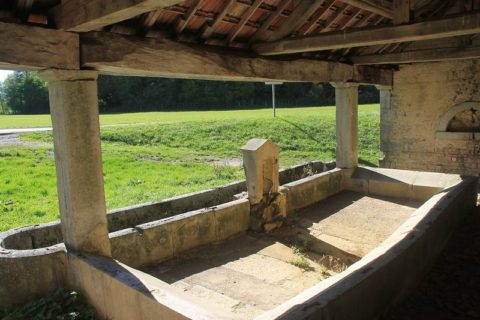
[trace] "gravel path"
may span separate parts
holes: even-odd
[[[411,297],[401,305],[392,310],[381,319],[388,320],[398,320],[417,319],[421,320],[480,319],[480,206],[475,213],[453,234],[441,256],[434,266],[431,272]]]

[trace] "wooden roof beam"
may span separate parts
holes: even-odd
[[[215,18],[215,19],[210,26],[207,22],[204,28],[201,35],[202,38],[205,39],[209,38],[213,32],[214,32],[217,27],[223,20],[229,11],[232,6],[236,4],[236,0],[227,0],[224,4],[222,8]]]
[[[81,35],[81,46],[82,68],[93,69],[105,74],[139,76],[165,77],[214,80],[247,81],[319,82],[327,82],[334,81],[341,82],[356,81],[364,83],[391,84],[391,72],[375,68],[361,67],[369,72],[358,72],[356,67],[346,64],[306,59],[288,60],[268,58],[242,54],[234,51],[206,46],[194,45],[189,45],[165,39],[154,41],[150,39],[104,32],[92,32]]]
[[[404,25],[371,28],[355,29],[330,32],[302,37],[268,42],[264,42],[253,44],[253,49],[258,53],[262,55],[275,55],[338,49],[344,48],[355,47],[370,46],[401,42],[427,40],[451,37],[472,34],[480,32],[480,12],[473,13]]]
[[[357,65],[370,65],[393,64],[415,63],[456,60],[467,59],[476,59],[480,58],[480,47],[469,47],[465,48],[451,48],[435,49],[405,52],[382,54],[381,55],[377,54],[351,57],[352,62]]]
[[[392,19],[394,15],[393,10],[378,5],[366,0],[341,0],[343,3],[371,12],[389,19]]]
[[[324,1],[318,0],[302,0],[299,4],[293,11],[293,12],[281,26],[275,32],[271,34],[268,40],[272,41],[286,37],[290,35],[304,24],[322,5]]]
[[[253,3],[246,11],[243,15],[240,21],[227,36],[227,42],[231,42],[234,40],[241,30],[243,28],[250,18],[262,3],[264,1],[262,0],[255,0]]]
[[[79,59],[79,38],[77,34],[56,30],[17,24],[12,24],[0,22],[0,43],[9,45],[0,45],[0,68],[20,70],[37,70],[49,68],[78,70],[80,62]]]
[[[132,18],[141,14],[173,5],[179,2],[179,0],[62,0],[61,4],[54,7],[51,11],[58,28],[65,30],[79,32],[85,32],[95,30],[125,20]]]
[[[282,0],[277,7],[276,11],[271,13],[270,15],[261,26],[250,39],[250,43],[258,39],[259,38],[261,38],[268,29],[278,18],[287,7],[290,4],[291,0]]]
[[[305,27],[305,29],[301,34],[301,35],[305,35],[311,32],[317,28],[318,26],[318,21],[322,19],[327,12],[331,9],[335,2],[335,0],[326,0],[325,3],[324,8],[309,21]]]
[[[190,7],[183,17],[180,17],[176,25],[175,30],[178,34],[182,32],[194,16],[196,11],[199,9],[203,2],[203,0],[195,0],[195,1]]]

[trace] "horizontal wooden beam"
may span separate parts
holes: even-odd
[[[347,64],[305,59],[288,60],[258,57],[206,46],[193,46],[165,39],[157,40],[100,32],[93,32],[81,34],[81,44],[82,68],[95,69],[104,74],[119,75],[181,78],[215,80],[246,81],[322,82],[340,82],[355,81],[367,83],[374,83],[383,77],[369,75],[361,77],[356,76],[356,68]],[[391,84],[391,79],[386,82],[377,84]],[[379,70],[374,67],[370,70]]]
[[[378,5],[365,0],[342,0],[343,3],[356,7],[360,9],[368,11],[387,18],[392,19],[394,15],[394,14],[393,10]]]
[[[78,32],[85,32],[95,30],[103,27],[109,25],[132,18],[141,14],[173,5],[182,1],[176,0],[62,0],[62,2],[51,10],[52,15],[56,24],[59,29]]]
[[[253,49],[258,53],[262,55],[276,55],[327,50],[376,45],[413,41],[428,40],[480,33],[480,13],[476,12],[459,16],[446,17],[441,19],[421,22],[410,24],[385,27],[355,29],[331,32],[296,38],[267,42],[261,42],[252,45]]]
[[[368,66],[354,66],[354,73],[352,82],[364,84],[372,84],[388,86],[393,86],[393,71],[389,69],[381,69]]]
[[[414,63],[425,62],[443,61],[467,59],[476,59],[480,58],[480,47],[468,47],[466,48],[447,48],[423,50],[416,51],[382,54],[380,55],[376,54],[350,57],[352,62],[357,65],[369,65],[392,64]]]
[[[79,69],[79,37],[77,34],[56,30],[17,24],[13,24],[0,22],[0,68],[19,70],[36,70],[48,68],[67,69]]]

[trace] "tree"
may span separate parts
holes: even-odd
[[[48,113],[49,111],[48,91],[45,83],[38,77],[36,73],[21,71],[23,72],[15,72],[7,77],[2,85],[1,96],[4,106],[16,114],[41,114]]]

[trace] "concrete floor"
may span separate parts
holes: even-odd
[[[343,270],[381,242],[403,222],[420,204],[404,201],[375,198],[352,192],[342,192],[292,216],[285,226],[269,234],[260,234],[250,233],[217,245],[211,245],[188,252],[179,257],[144,270],[148,273],[203,301],[206,308],[214,308],[216,312],[240,319],[250,319],[280,304],[329,276]]]

